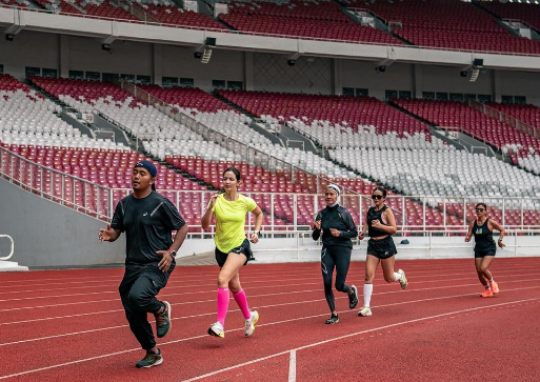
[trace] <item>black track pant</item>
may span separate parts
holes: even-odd
[[[121,300],[131,329],[143,349],[148,350],[157,345],[154,336],[152,328],[147,318],[147,313],[155,313],[161,309],[163,305],[156,297],[161,288],[165,287],[169,277],[170,273],[164,273],[158,269],[157,263],[154,264],[126,265],[124,276],[119,288]]]
[[[323,246],[321,253],[321,264],[325,295],[327,302],[331,311],[335,311],[335,302],[332,287],[332,280],[334,268],[335,266],[337,272],[335,286],[338,291],[349,293],[351,289],[345,282],[350,263],[352,249],[344,246]]]

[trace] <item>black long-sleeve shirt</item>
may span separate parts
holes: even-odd
[[[321,230],[314,229],[312,235],[313,239],[316,240],[320,239],[322,229],[322,241],[324,246],[344,246],[352,248],[352,243],[351,239],[356,237],[358,234],[357,227],[349,212],[344,208],[339,205],[331,207],[328,206],[317,214],[316,221],[321,219]],[[340,237],[333,237],[330,231],[331,227],[340,231]]]

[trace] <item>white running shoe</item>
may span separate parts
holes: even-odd
[[[362,306],[362,307],[358,313],[358,316],[369,317],[367,316],[372,316],[372,312],[370,308],[371,307],[366,306]]]
[[[216,322],[210,326],[208,330],[208,334],[212,336],[223,338],[225,337],[224,329],[221,323],[220,322]]]
[[[401,279],[400,277],[399,282],[400,284],[402,289],[406,289],[408,284],[408,281],[405,275],[405,272],[401,269],[399,269],[397,273],[401,274]]]
[[[250,318],[244,320],[245,324],[245,336],[248,337],[250,336],[254,333],[255,329],[255,325],[258,321],[259,319],[259,315],[257,311],[251,311],[250,314]]]

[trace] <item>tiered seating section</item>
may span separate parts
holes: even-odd
[[[431,225],[444,225],[443,204],[436,195],[482,197],[540,197],[540,183],[537,178],[503,162],[459,151],[426,133],[426,125],[375,99],[252,92],[220,91],[221,95],[257,116],[275,123],[286,122],[310,137],[330,147],[339,147],[329,152],[332,158],[407,195],[434,195],[433,199],[428,202],[426,212],[426,224]],[[468,128],[477,128],[478,135],[482,134],[480,127],[493,123],[497,128],[492,131],[504,131],[500,139],[507,138],[503,142],[509,144],[530,138],[460,103],[445,103],[444,105],[457,108],[447,112],[443,107],[429,115],[440,117],[444,125],[459,126],[466,121]],[[422,225],[423,206],[412,200],[406,200],[404,206],[396,200],[394,206],[398,212],[398,220],[405,219],[408,225]],[[460,225],[474,217],[474,203],[468,203],[464,214],[462,204],[449,202],[446,217],[446,225]],[[521,224],[519,206],[507,203],[507,224]],[[537,206],[533,201],[527,204],[524,224],[538,224],[538,216],[533,213]],[[395,100],[404,108],[422,101],[414,100]],[[494,174],[504,174],[505,180],[494,182]],[[501,211],[493,206],[492,215],[500,217]],[[494,168],[489,172],[485,166]],[[406,119],[410,120],[409,124],[403,123]]]
[[[134,133],[138,128],[152,135],[144,143],[144,148],[154,156],[164,159],[170,156],[183,156],[196,165],[210,161],[215,164],[230,161],[240,162],[242,158],[238,153],[242,152],[240,147],[233,152],[212,142],[206,141],[190,130],[169,119],[152,107],[147,106],[133,98],[127,93],[111,84],[88,81],[65,80],[32,78],[33,83],[72,106],[85,111],[99,110],[124,126],[128,126],[128,132]],[[243,127],[237,138],[253,141],[259,136],[258,144],[269,144],[264,137],[245,126],[240,119],[240,115],[224,104],[200,90],[187,88],[165,89],[146,85],[145,90],[162,97],[198,119],[207,123],[212,122],[214,128],[229,135],[233,130],[223,122]],[[209,182],[218,187],[224,165],[220,165],[220,171],[214,171],[211,176],[193,178],[201,182]],[[245,181],[246,191],[261,191],[256,180],[252,186],[249,176]],[[288,181],[282,192],[287,190],[296,191],[300,189],[298,185]],[[314,167],[320,167],[322,158],[315,158],[311,153],[312,161],[305,160]],[[175,166],[193,177],[193,169]],[[290,149],[299,155],[295,159],[299,161],[308,154]],[[285,222],[281,221],[275,225],[287,224],[291,226],[293,220]],[[269,224],[270,218],[266,216],[264,224]],[[324,161],[336,168],[340,168],[329,161]],[[243,166],[253,167],[243,161]],[[244,131],[252,131],[251,137]],[[156,121],[160,128],[156,130]],[[201,113],[199,109],[208,111]]]
[[[220,91],[221,95],[255,115],[272,123],[287,123],[324,146],[341,148],[335,152],[343,152],[346,146],[357,153],[369,147],[378,150],[401,150],[406,149],[409,153],[413,150],[451,150],[449,146],[444,145],[440,140],[435,140],[427,132],[428,126],[373,98],[318,96],[254,92]],[[398,223],[404,222],[409,225],[422,225],[423,206],[406,198],[403,205],[400,199],[389,198],[388,202],[396,211]],[[335,181],[362,194],[370,194],[375,184],[357,179],[339,179]],[[439,226],[444,224],[442,212],[434,205],[426,209],[426,221],[428,225]],[[450,225],[463,225],[463,220],[454,215],[448,215],[446,223]],[[336,158],[342,163],[362,173],[367,173],[363,167],[358,167],[344,158]],[[369,201],[364,201],[363,209],[364,213],[370,205]],[[399,190],[399,184],[388,183]],[[373,177],[386,183],[388,179]],[[361,222],[365,217],[358,217]],[[352,203],[358,204],[353,198]]]
[[[291,164],[313,173],[321,173],[331,177],[342,178],[355,177],[355,175],[337,166],[333,163],[310,152],[306,152],[291,148],[287,148],[274,144],[268,139],[250,127],[251,119],[238,113],[209,95],[199,90],[181,88],[163,89],[153,86],[148,86],[144,88],[153,95],[165,97],[168,102],[179,107],[183,111],[214,130],[245,144],[272,155],[286,163],[280,166],[291,167],[286,164]],[[191,150],[192,147],[206,147],[213,145],[208,142],[198,142],[194,144],[184,141],[167,140],[162,142],[151,142],[153,152],[157,152],[157,156],[162,158],[166,155],[186,155],[186,150]],[[203,151],[215,153],[211,159],[207,155],[206,159],[233,161],[241,161],[242,159],[238,153],[243,152],[241,145],[236,145],[232,151],[224,151],[223,147],[217,146]]]
[[[463,214],[463,202],[457,198],[467,194],[474,198],[493,197],[540,197],[540,184],[537,177],[499,161],[455,150],[427,134],[425,125],[379,101],[367,98],[308,96],[289,94],[235,92],[222,91],[221,95],[254,114],[280,122],[289,122],[311,137],[325,137],[325,129],[332,130],[341,138],[341,149],[329,151],[333,159],[384,183],[406,195],[435,195],[426,206],[426,226],[460,225],[474,217],[474,203],[468,203]],[[223,169],[231,165],[239,167],[244,175],[242,186],[243,192],[262,192],[256,198],[267,215],[274,215],[276,227],[291,227],[294,220],[292,207],[296,193],[298,209],[297,224],[310,224],[317,208],[325,206],[322,197],[314,207],[313,198],[305,194],[320,191],[315,177],[301,172],[291,173],[289,168],[283,168],[273,173],[259,166],[242,161],[240,148],[229,151],[203,139],[171,120],[171,128],[180,135],[167,138],[168,130],[161,127],[168,119],[155,109],[141,103],[113,85],[82,81],[34,79],[34,82],[56,96],[88,110],[99,109],[119,120],[130,114],[135,119],[126,125],[139,128],[146,123],[155,130],[156,123],[160,127],[148,147],[156,146],[158,156],[201,184],[201,186],[162,166],[159,184],[160,188],[207,190],[206,183],[218,189]],[[129,172],[133,161],[140,159],[136,152],[99,149],[50,147],[21,141],[8,143],[23,155],[47,165],[108,187],[129,187]],[[240,115],[199,90],[181,89],[164,90],[156,87],[146,87],[147,91],[156,94],[189,113],[196,119],[227,113],[230,118]],[[363,194],[369,194],[375,185],[354,176],[350,178],[326,166],[326,160],[311,154],[310,163],[337,183]],[[398,224],[423,225],[424,206],[413,199],[389,198],[387,203],[396,209]],[[301,162],[309,156],[305,152],[270,146],[271,152],[288,163]],[[197,226],[202,204],[199,195],[180,208],[188,221]],[[12,93],[30,94],[36,103],[40,99],[14,79],[5,76],[0,78],[0,83]],[[506,202],[506,225],[520,225],[520,206]],[[538,206],[532,201],[525,201],[525,225],[538,223]],[[361,223],[359,197],[346,197],[345,203],[352,211],[356,221]],[[455,196],[457,201],[446,203],[447,213],[444,221],[442,201],[436,195]],[[290,193],[272,201],[268,194],[273,192]],[[491,215],[500,219],[500,210],[492,206]],[[371,203],[364,198],[361,209],[365,212]],[[74,188],[72,198],[85,197]],[[2,93],[0,100],[8,101],[11,95]],[[234,120],[237,125],[249,129],[242,121]],[[343,134],[351,143],[345,148]],[[265,216],[264,224],[270,224],[270,216]],[[88,203],[99,198],[89,195]],[[119,193],[114,196],[115,202],[124,194]],[[451,114],[467,115],[459,110]],[[171,193],[168,197],[174,200],[177,194]],[[86,171],[81,164],[88,163]],[[111,168],[104,174],[102,168]]]
[[[533,105],[507,104],[489,103],[489,105],[505,114],[512,116],[520,121],[532,126],[540,131],[540,108]],[[528,170],[540,176],[540,149],[536,146],[529,145],[528,142],[517,142],[513,148],[513,153],[511,157],[514,163],[516,163]]]
[[[21,144],[32,144],[44,146],[49,145],[69,147],[82,147],[91,148],[95,147],[112,148],[122,148],[122,145],[117,146],[114,142],[98,140],[82,135],[80,131],[63,121],[57,114],[61,111],[60,107],[38,94],[25,85],[9,75],[0,75],[0,139],[6,143]]]
[[[519,20],[528,24],[537,30],[540,30],[540,10],[537,4],[532,1],[522,2],[508,2],[502,3],[498,1],[489,2],[484,1],[478,2],[483,8],[487,9],[503,19]]]
[[[138,20],[138,19],[112,1],[108,0],[38,0],[34,0],[46,9],[50,10],[57,13],[76,15],[82,15],[123,20]]]
[[[408,111],[436,125],[450,130],[456,128],[473,137],[484,142],[496,149],[501,149],[506,152],[509,149],[514,149],[519,145],[528,149],[532,148],[534,152],[538,152],[540,145],[540,141],[509,126],[497,120],[469,107],[464,103],[453,101],[413,100],[395,99],[393,102]]]
[[[24,0],[0,0],[0,6],[4,6],[22,8],[27,8],[25,7],[31,8],[35,8],[35,7],[30,1]]]
[[[376,29],[359,25],[343,14],[341,8],[337,3],[326,0],[319,1],[299,0],[290,0],[277,3],[252,0],[246,2],[234,1],[229,3],[230,14],[220,15],[220,19],[235,29],[242,31],[312,39],[325,39],[376,43],[400,45],[402,43],[388,34]]]
[[[354,133],[374,125],[374,133],[384,134],[392,130],[402,137],[406,133],[411,134],[428,131],[428,126],[374,98],[366,97],[352,97],[320,96],[297,94],[285,94],[265,92],[251,92],[219,90],[219,94],[251,113],[270,122],[277,123],[293,122],[299,120],[308,125],[326,125],[331,124],[345,128],[350,128]]]
[[[180,9],[173,1],[161,0],[137,0],[131,2],[136,6],[154,18],[165,24],[193,27],[208,29],[219,29],[223,30],[228,28],[217,22],[208,16],[203,14],[187,10]]]
[[[178,106],[184,111],[188,113],[198,114],[201,113],[215,113],[222,110],[233,110],[232,108],[219,100],[198,88],[177,87],[167,88],[162,88],[157,85],[140,85],[139,87],[169,104]]]
[[[132,1],[126,0],[126,4],[132,3],[134,7],[136,7],[148,16],[140,16],[144,21],[155,22],[160,22],[165,24],[199,28],[200,29],[209,29],[224,30],[228,28],[206,15],[191,11],[181,9],[172,1],[165,0],[139,1],[141,0]],[[115,2],[110,0],[34,0],[44,8],[56,13],[75,15],[81,15],[122,20],[139,21],[140,20]],[[12,5],[23,6],[18,3],[24,4],[28,1],[18,0],[0,0]]]
[[[503,27],[499,25],[495,17],[469,3],[451,0],[426,1],[420,0],[405,0],[401,1],[381,0],[374,1],[364,0],[342,0],[351,7],[363,8],[373,12],[388,21],[401,21],[403,26],[400,30],[395,28],[394,33],[412,43],[421,46],[479,51],[490,51],[535,54],[540,54],[540,42],[528,39],[514,36]]]

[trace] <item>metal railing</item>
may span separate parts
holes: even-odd
[[[85,214],[101,220],[109,220],[112,216],[113,210],[108,208],[113,202],[108,200],[112,198],[111,188],[97,184],[31,161],[0,146],[0,173],[3,178],[34,194],[74,209]]]
[[[488,203],[488,214],[509,229],[518,229],[524,232],[530,232],[540,229],[540,198],[506,198],[439,196],[408,196],[388,195],[387,204],[394,211],[399,232],[414,235],[422,235],[432,231],[440,231],[450,234],[458,234],[467,228],[469,222],[475,218],[474,205],[479,202]],[[0,176],[23,189],[102,221],[110,221],[119,200],[128,195],[132,190],[128,188],[111,188],[32,162],[0,145]],[[273,236],[290,234],[296,231],[308,232],[311,228],[314,217],[319,210],[325,207],[322,191],[329,180],[319,178],[317,182],[319,191],[310,193],[258,192],[240,190],[243,194],[256,200],[265,214],[264,232]],[[197,219],[203,214],[210,197],[216,193],[210,190],[196,191],[160,189],[158,177],[157,187],[159,192],[173,202],[187,221],[191,221],[190,233],[204,235],[209,233],[201,229]],[[372,206],[371,199],[343,186],[341,197],[341,204],[350,211],[357,224],[361,224],[365,219],[368,208]],[[249,228],[254,224],[253,217],[249,214],[246,223]],[[194,212],[193,206],[199,209]]]
[[[540,129],[525,123],[514,117],[485,104],[469,98],[468,103],[469,107],[470,107],[505,124],[514,128],[521,132],[537,139],[540,139]]]
[[[0,234],[0,238],[6,238],[10,240],[10,253],[9,255],[4,257],[0,257],[0,261],[6,261],[10,259],[13,256],[14,252],[14,241],[11,236],[4,234]]]
[[[489,140],[484,137],[477,134],[461,126],[451,126],[437,125],[436,127],[442,130],[449,132],[455,131],[471,137],[478,141],[483,142],[490,151],[491,149],[491,155],[496,157],[496,153],[493,150],[494,147],[497,151],[501,151],[501,146]],[[463,145],[474,147],[478,147],[469,142],[467,142],[458,138],[459,143]],[[471,149],[466,151],[471,152]]]

